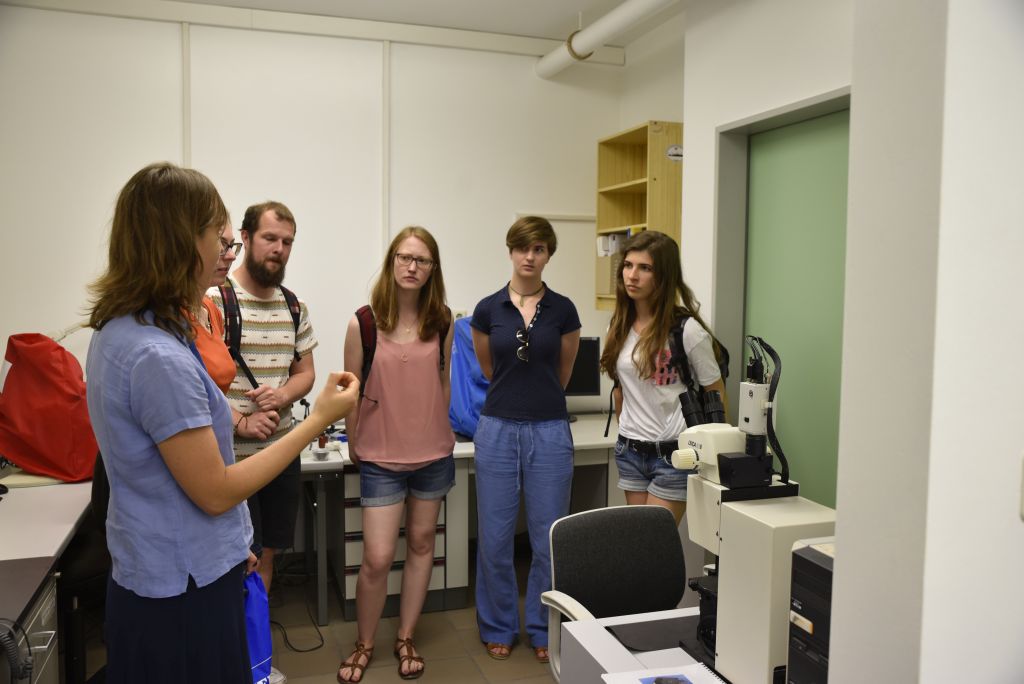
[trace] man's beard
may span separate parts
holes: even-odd
[[[256,262],[247,252],[245,265],[249,274],[258,285],[262,287],[279,287],[283,282],[285,275],[285,267],[284,263],[279,262],[280,268],[276,270],[271,270],[266,267],[264,262]]]

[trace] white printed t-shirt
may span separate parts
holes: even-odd
[[[658,353],[652,377],[641,379],[632,359],[633,352],[641,337],[631,329],[615,365],[623,396],[622,409],[619,421],[619,435],[631,439],[653,442],[674,441],[686,427],[678,396],[687,389],[675,368],[669,363],[671,354],[667,344]],[[688,318],[683,328],[683,344],[693,377],[700,386],[710,385],[722,377],[714,353],[711,335],[693,318]]]

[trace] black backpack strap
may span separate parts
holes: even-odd
[[[617,378],[613,383],[609,396],[609,407],[607,420],[603,436],[607,439],[610,429],[610,424],[614,410],[614,391],[621,386]]]
[[[284,297],[292,318],[295,334],[295,339],[296,347],[293,353],[295,361],[299,361],[300,357],[297,349],[298,337],[298,333],[301,317],[301,308],[297,296],[290,290],[282,285],[280,289]]]
[[[356,310],[356,317],[359,324],[363,356],[363,360],[361,368],[360,391],[360,396],[363,396],[369,372],[371,368],[376,347],[377,330],[374,316],[370,305],[365,305]]]
[[[219,289],[223,305],[225,330],[224,340],[233,357],[240,347],[241,331],[240,309],[233,285],[230,279],[226,279]]]
[[[241,317],[239,304],[233,284],[230,279],[226,279],[224,284],[219,287],[224,310],[225,334],[225,342],[231,355],[237,366],[245,375],[254,389],[258,388],[259,384],[250,370],[240,352],[241,330]]]
[[[668,339],[670,351],[670,363],[676,370],[688,391],[692,392],[691,396],[696,397],[698,392],[689,365],[683,342],[683,329],[686,323],[691,317],[683,314],[675,322],[669,332]]]
[[[683,328],[686,322],[692,316],[682,315],[670,331],[669,338],[669,343],[672,356],[671,363],[675,367],[686,384],[690,388],[697,387],[690,375],[690,369],[682,340]],[[729,370],[730,356],[728,350],[711,332],[707,331],[712,339],[713,345],[717,347],[716,359],[723,382],[729,377]]]
[[[445,367],[445,341],[450,329],[452,320],[450,307],[445,306],[446,316],[445,322],[439,333],[440,361],[440,371],[444,373]]]

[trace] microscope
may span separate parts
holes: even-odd
[[[775,432],[774,419],[782,362],[775,350],[760,337],[745,339],[752,352],[740,387],[737,427],[722,422],[689,425],[679,439],[682,448],[673,453],[672,462],[677,469],[697,471],[688,477],[687,517],[690,539],[716,557],[707,575],[688,582],[701,596],[698,637],[715,670],[729,681],[745,684],[778,684],[785,683],[789,635],[792,548],[796,540],[833,535],[836,511],[799,496],[799,484],[789,479],[789,466]],[[780,465],[779,472],[772,468],[776,457]]]

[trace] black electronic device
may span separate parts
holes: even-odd
[[[600,337],[580,337],[578,350],[568,384],[565,389],[565,396],[600,396],[601,392],[600,361]]]
[[[790,609],[790,631],[787,674],[786,679],[787,684],[827,684],[828,672],[833,566],[833,543],[829,540],[814,540],[822,542],[796,547],[792,554],[792,575]]]

